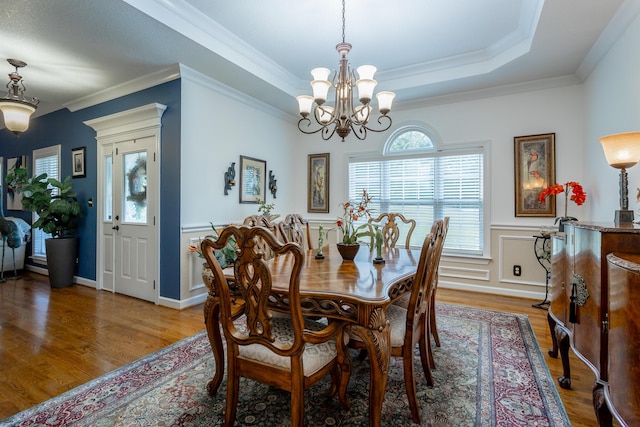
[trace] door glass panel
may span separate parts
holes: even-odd
[[[131,223],[147,223],[147,152],[139,152],[137,153],[130,153],[124,154],[123,177],[124,189],[123,193],[124,197],[123,204],[123,221]]]
[[[113,185],[113,174],[112,176],[113,165],[112,156],[110,155],[105,157],[104,172],[104,198],[103,207],[104,205],[103,217],[105,221],[112,221],[113,203],[113,193],[112,189]]]

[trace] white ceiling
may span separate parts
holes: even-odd
[[[297,114],[295,95],[310,94],[310,69],[317,67],[337,68],[339,58],[334,46],[342,40],[341,0],[279,0],[0,0],[2,23],[0,30],[0,59],[17,58],[29,63],[22,71],[28,95],[40,98],[39,115],[65,107],[74,110],[91,104],[92,100],[109,98],[110,88],[142,88],[153,77],[162,81],[175,77],[177,62],[290,114]],[[618,32],[635,16],[637,0],[361,0],[346,0],[346,41],[354,45],[349,57],[352,66],[371,64],[377,67],[378,90],[396,91],[398,107],[435,98],[499,87],[521,87],[528,84],[557,84],[583,80],[616,35],[611,29],[596,43],[613,18]],[[0,71],[12,72],[11,65],[0,63]]]

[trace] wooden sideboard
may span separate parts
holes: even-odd
[[[571,388],[571,379],[569,361],[569,348],[593,370],[596,378],[593,389],[593,401],[598,423],[602,426],[612,426],[611,403],[605,396],[605,387],[610,395],[617,385],[613,383],[609,384],[609,368],[611,360],[622,361],[628,366],[615,368],[631,371],[632,360],[620,352],[630,350],[617,347],[613,341],[610,346],[610,291],[607,263],[607,255],[614,252],[630,254],[640,254],[640,227],[631,225],[624,227],[617,227],[612,224],[574,222],[565,225],[565,233],[552,236],[550,299],[548,319],[554,346],[548,353],[554,357],[561,356],[563,367],[563,375],[557,379],[562,388]],[[616,316],[628,316],[629,311],[618,311]],[[628,344],[640,347],[640,342],[636,341]]]
[[[608,353],[609,357],[608,376],[604,391],[607,404],[616,419],[624,426],[640,426],[640,357],[640,255],[615,252],[607,255],[609,286],[609,328]]]

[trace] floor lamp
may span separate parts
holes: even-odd
[[[620,170],[619,190],[620,194],[620,209],[615,211],[615,215],[614,220],[616,225],[624,223],[633,223],[634,217],[633,211],[628,209],[628,181],[626,169],[632,167],[640,161],[640,132],[629,132],[604,136],[600,138],[606,159],[610,166]]]

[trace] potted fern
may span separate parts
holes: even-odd
[[[50,285],[54,288],[60,288],[72,285],[77,259],[77,248],[78,242],[75,234],[78,225],[78,221],[82,216],[82,210],[69,175],[62,181],[52,178],[48,178],[46,173],[29,178],[27,168],[17,168],[6,176],[6,182],[22,195],[22,203],[25,210],[35,212],[38,218],[32,225],[33,228],[41,229],[44,233],[51,234],[51,238],[45,240]]]

